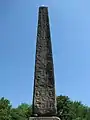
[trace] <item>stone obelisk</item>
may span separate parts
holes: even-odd
[[[56,116],[57,111],[56,106],[56,101],[55,88],[54,73],[53,60],[52,53],[52,49],[50,33],[49,21],[48,12],[48,7],[42,6],[40,8],[39,6],[38,22],[37,35],[36,52],[35,65],[34,82],[33,100],[33,104],[32,111],[33,117],[30,118],[35,119],[44,119],[44,120],[48,119],[52,119],[52,118],[56,120],[56,119],[60,119],[52,116]]]

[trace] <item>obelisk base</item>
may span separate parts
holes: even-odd
[[[30,117],[29,120],[60,120],[60,118],[58,117]]]

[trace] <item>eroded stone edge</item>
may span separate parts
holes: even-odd
[[[29,120],[62,120],[58,117],[30,117]]]

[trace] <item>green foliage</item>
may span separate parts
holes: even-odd
[[[13,112],[11,112],[12,120],[28,120],[28,119],[31,115],[31,106],[27,105],[29,104],[23,103],[22,104],[18,106],[19,107],[15,109],[14,107],[11,111]]]
[[[29,118],[30,117],[32,112],[31,111],[31,106],[25,103],[21,103],[23,104],[19,105],[17,109],[18,109],[19,113],[23,116],[23,114],[25,118]]]
[[[74,102],[69,99],[68,96],[61,96],[63,95],[57,97],[57,116],[61,118],[61,120],[66,120],[64,119],[69,120],[90,120],[90,108],[82,104],[81,102],[75,101]]]
[[[74,102],[70,100],[68,96],[63,96],[61,95],[57,97],[57,116],[61,118],[61,120],[90,120],[90,107],[88,107],[82,104],[81,102],[75,101]],[[29,120],[27,119],[31,116],[32,112],[32,106],[25,103],[23,103],[16,108],[12,108],[12,105],[11,105],[9,100],[8,100],[3,97],[0,100],[0,120]]]
[[[0,120],[11,120],[11,118],[10,114],[11,108],[10,101],[8,100],[3,97],[0,99]]]
[[[0,99],[0,120],[28,120],[29,116],[30,118],[31,112],[31,106],[27,104],[23,103],[22,104],[17,107],[19,108],[12,108],[12,107],[9,100],[8,100],[3,97],[3,98]]]
[[[72,110],[71,112],[71,102],[69,98],[67,97],[69,96],[61,96],[63,95],[57,97],[57,116],[61,118],[62,120],[66,120],[64,119],[68,120],[72,120],[73,112]]]

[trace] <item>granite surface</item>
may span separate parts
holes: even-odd
[[[36,52],[35,65],[34,82],[33,100],[33,110],[32,110],[34,115],[36,114],[38,116],[52,116],[56,115],[56,101],[55,90],[54,73],[53,60],[52,53],[52,49],[50,33],[49,22],[48,12],[48,8],[46,7],[40,7],[39,9],[38,24],[37,35]]]

